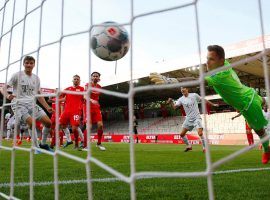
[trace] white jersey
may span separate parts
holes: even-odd
[[[17,97],[13,99],[12,102],[16,100],[16,98],[30,99],[28,100],[30,101],[19,102],[19,104],[24,104],[22,105],[26,106],[26,104],[32,106],[33,101],[34,97],[40,89],[40,81],[39,77],[34,74],[30,75],[32,76],[27,75],[24,71],[20,71],[20,72],[15,73],[11,78],[8,83],[8,85],[13,87],[13,95],[15,95]]]
[[[186,117],[192,120],[197,119],[195,118],[200,118],[200,114],[198,106],[198,102],[202,101],[201,100],[201,97],[196,93],[189,93],[187,97],[184,96],[184,95],[177,100],[175,105],[177,106],[181,106],[182,105],[185,111],[186,115]]]

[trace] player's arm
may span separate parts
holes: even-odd
[[[168,104],[174,109],[178,109],[176,108],[180,107],[180,105],[176,105],[173,100],[172,98],[167,98],[169,99],[165,102]]]
[[[239,113],[237,115],[231,118],[231,120],[235,120],[234,119],[241,116],[243,114]]]
[[[204,99],[205,101],[206,102],[212,106],[217,107],[219,107],[219,104],[211,103],[213,102],[206,100],[208,99]]]
[[[175,78],[169,78],[165,76],[155,72],[154,73],[150,73],[149,77],[151,81],[152,82],[156,84],[167,84],[178,83],[184,81],[196,80],[196,78],[195,77],[191,77]]]
[[[59,102],[65,102],[66,100],[66,96],[64,95],[63,97],[62,95],[60,99],[59,97]],[[56,99],[53,101],[56,102]]]
[[[51,113],[52,111],[53,113],[53,109],[49,106],[44,97],[39,97],[37,98],[38,100],[41,104],[47,111]],[[41,94],[40,90],[39,92],[38,90],[38,94]]]
[[[59,102],[65,102],[66,98],[64,95],[64,97],[61,95],[60,94],[61,98],[59,98]],[[55,103],[56,102],[56,98],[51,98],[47,101],[50,103]]]
[[[206,103],[212,105],[210,106],[219,107],[219,104],[215,104],[210,101],[208,101],[208,100],[204,98],[204,99]],[[201,103],[203,98],[201,96],[196,93],[195,93],[198,104],[200,101]]]
[[[94,104],[99,104],[99,102],[93,99],[89,98],[89,101]],[[89,90],[88,89],[88,85],[85,85],[85,91]],[[84,94],[85,103],[87,99],[87,94],[85,96]]]

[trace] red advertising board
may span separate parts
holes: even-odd
[[[139,141],[139,143],[156,143],[179,144],[183,144],[183,140],[181,138],[179,134],[140,134],[138,135]],[[130,137],[129,135],[119,134],[114,134],[112,135],[103,135],[102,142],[120,142],[129,143],[130,141]],[[188,138],[192,144],[198,144],[200,143],[200,139],[198,136],[192,135],[187,135]],[[96,142],[97,140],[97,135],[91,135],[91,142]],[[132,135],[133,137],[135,136],[133,135]]]

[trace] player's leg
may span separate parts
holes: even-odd
[[[268,136],[267,133],[264,129],[264,128],[268,123],[268,122],[263,115],[262,110],[262,106],[261,108],[262,103],[262,99],[260,96],[256,95],[255,94],[253,101],[250,105],[249,109],[242,112],[242,114],[245,118],[247,122],[250,126],[257,134],[260,138],[261,139],[263,139]],[[264,164],[268,163],[270,159],[269,140],[268,138],[267,140],[262,143],[263,148],[262,163]]]
[[[20,146],[22,144],[23,136],[25,131],[24,128],[20,127],[19,141],[17,142]]]
[[[249,126],[247,122],[246,123],[246,134],[248,142],[249,146],[250,145],[254,144],[253,133],[252,135],[252,130]]]
[[[30,134],[31,138],[34,143],[35,148],[36,147],[40,147],[37,139],[38,137],[36,129],[34,129],[34,134],[32,134],[32,120],[33,120],[31,116],[28,116],[25,121],[27,124],[29,128],[28,130]],[[38,152],[40,151],[35,151],[36,154],[40,153]]]
[[[75,144],[74,148],[77,149],[79,148],[79,140],[78,127],[73,125],[72,128],[72,133],[74,134],[74,138]]]
[[[135,135],[136,141],[137,144],[138,142],[138,134],[137,127],[135,126],[133,127],[134,131],[133,129]]]
[[[7,135],[6,139],[9,140],[12,132],[11,124],[10,121],[8,121],[7,126]]]
[[[50,133],[52,138],[51,141],[50,148],[51,148],[53,149],[56,143],[56,137],[55,128],[55,124],[53,123],[51,128],[51,132]],[[63,145],[63,132],[61,129],[59,132],[60,145],[59,143],[60,146]]]
[[[28,135],[26,140],[27,142],[31,142],[31,130],[28,126],[27,131]]]
[[[31,132],[31,137],[35,147],[39,147],[38,141],[38,137],[36,129],[34,130],[34,134],[32,134],[32,123],[33,119],[31,115],[28,113],[32,111],[28,109],[27,107],[21,106],[17,108],[17,113],[16,118],[17,116],[19,121],[21,119],[24,124],[24,122],[28,125],[29,129],[30,134]]]
[[[68,145],[74,144],[73,143],[71,139],[70,132],[67,126],[67,124],[68,124],[70,120],[69,119],[69,115],[65,110],[61,115],[59,121],[60,127],[63,131],[65,134],[67,138],[67,141],[65,145],[64,146],[65,149]]]
[[[62,130],[64,133],[67,139],[67,140],[63,147],[65,148],[70,145],[74,143],[73,142],[71,139],[70,133],[69,129],[65,126],[64,127],[63,125]]]
[[[181,129],[180,135],[182,139],[186,145],[186,148],[184,152],[186,152],[192,150],[192,147],[186,135],[186,134],[190,129],[189,123],[187,119],[188,118],[186,118],[182,126],[182,131]]]
[[[14,143],[14,138],[18,137],[17,136],[17,133],[15,133],[15,127],[17,122],[18,124],[21,120],[24,121],[25,121],[25,117],[24,119],[23,116],[27,117],[31,116],[28,114],[28,110],[23,106],[15,105],[11,105],[12,112],[14,113],[14,114],[9,120],[7,124],[7,125],[10,130],[10,134],[13,134],[13,141]],[[18,130],[17,128],[16,130]]]
[[[81,139],[80,146],[82,149],[84,146],[84,135],[80,127],[77,127],[77,129],[80,139]]]
[[[200,137],[203,149],[203,152],[205,152],[205,139],[203,133],[202,119],[201,118],[197,118],[199,119],[196,119],[194,123],[195,123],[194,126],[196,127],[199,137]]]
[[[55,113],[53,113],[51,117],[51,121],[52,125],[51,123],[51,129],[50,133],[51,137],[51,141],[50,148],[52,148],[53,149],[55,145],[56,141],[55,136],[55,121],[56,117],[55,119]]]
[[[102,138],[103,134],[103,123],[102,121],[98,121],[97,124],[97,129],[98,139],[97,146],[101,151],[105,151],[106,149],[101,143]]]
[[[21,128],[19,124],[17,124],[17,126],[14,122],[13,128],[13,132],[14,134],[16,130],[17,131],[15,135],[16,135],[16,141],[15,145],[18,146],[20,146],[22,143],[20,135],[21,137]],[[16,129],[15,127],[16,126]]]
[[[5,139],[8,140],[10,139],[11,131],[11,129],[7,129],[7,135]]]
[[[262,157],[262,162],[263,164],[267,164],[269,162],[270,158],[269,140],[266,140],[268,141],[262,143],[263,151],[264,151]],[[255,131],[258,135],[261,138],[259,139],[264,139],[267,135],[264,129],[263,129],[256,131],[255,129]]]
[[[50,119],[42,109],[37,113],[37,118],[43,125],[42,133],[42,137],[40,145],[40,148],[50,151],[52,151],[52,149],[48,146],[50,145],[46,144],[48,135],[50,134],[51,130],[51,124],[52,124]]]
[[[103,124],[101,112],[99,109],[93,109],[91,112],[91,119],[93,124],[97,123],[97,129],[98,141],[96,146],[102,151],[104,151],[107,149],[101,144],[103,133]]]
[[[205,139],[203,133],[203,128],[198,128],[197,131],[201,141],[203,149],[203,152],[205,152]]]
[[[84,129],[83,127],[84,131],[83,130],[84,138],[84,148],[83,150],[87,151],[88,147],[87,149],[88,146],[87,141],[88,143],[87,130],[87,116],[85,115],[83,115],[83,125]],[[90,118],[90,131],[92,126],[92,121],[91,121],[92,119],[93,113]],[[83,112],[86,113],[85,111]],[[85,107],[83,108],[85,109]],[[91,112],[90,113],[91,115]]]
[[[56,143],[56,139],[55,134],[56,136],[55,131],[55,129],[52,127],[50,134],[51,134],[51,141],[50,148],[52,148],[53,149]]]
[[[43,124],[42,135],[42,139],[41,144],[46,144],[48,135],[50,134],[51,128],[51,122],[50,118],[46,115],[45,115],[41,118],[40,119],[41,123]]]
[[[84,136],[84,147],[83,145],[84,149],[87,149],[87,138],[88,140],[87,136],[87,132],[86,128],[83,132]]]
[[[74,135],[75,145],[75,149],[81,150],[79,146],[79,128],[78,130],[80,123],[80,117],[79,113],[71,113],[70,118],[71,116],[70,120],[70,124],[72,127],[72,131]]]

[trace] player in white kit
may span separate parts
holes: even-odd
[[[31,130],[32,128],[32,116],[34,111],[33,106],[35,98],[35,95],[40,94],[40,80],[38,76],[32,73],[32,71],[35,65],[35,59],[31,56],[26,56],[23,61],[24,71],[20,71],[12,75],[11,79],[8,82],[3,89],[3,94],[10,100],[15,104],[12,105],[12,109],[19,122],[26,123]],[[42,140],[38,147],[47,150],[52,151],[46,143],[47,137],[50,132],[51,122],[50,118],[46,114],[42,108],[35,103],[35,111],[34,116],[36,120],[40,121],[43,125],[42,136]],[[52,108],[48,105],[44,98],[45,97],[37,97],[38,100],[44,107],[48,112],[52,112]],[[13,94],[8,94],[6,90],[10,87],[13,87]],[[35,133],[35,137],[31,137],[37,141],[36,134]]]
[[[189,93],[187,88],[183,87],[181,87],[181,93],[184,95],[181,97],[174,103],[172,99],[170,97],[167,101],[168,104],[169,102],[174,109],[175,109],[181,106],[183,106],[184,110],[185,110],[186,116],[185,120],[182,126],[182,131],[181,129],[180,135],[186,145],[185,153],[186,152],[192,150],[192,147],[186,135],[187,132],[193,130],[195,127],[201,140],[203,148],[203,152],[205,152],[205,142],[203,134],[202,118],[201,118],[199,110],[198,105],[202,98],[196,93]],[[208,103],[213,106],[218,106],[218,104],[213,104],[212,102],[205,100]]]
[[[14,114],[12,117],[10,113],[7,113],[5,116],[5,118],[7,122],[6,126],[7,128],[7,135],[5,139],[8,140],[10,139],[11,134],[14,134],[15,124],[15,118]]]

